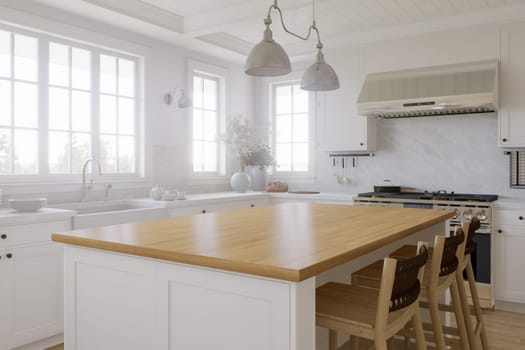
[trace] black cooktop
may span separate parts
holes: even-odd
[[[407,199],[408,200],[434,200],[457,201],[467,201],[490,202],[496,201],[498,199],[498,195],[482,194],[464,194],[442,191],[430,192],[424,191],[426,192],[400,192],[396,193],[378,192],[359,193],[357,197],[378,198]]]

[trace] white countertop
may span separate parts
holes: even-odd
[[[173,208],[174,207],[186,207],[198,205],[202,203],[210,204],[213,203],[219,203],[227,201],[258,199],[269,198],[268,193],[262,192],[248,192],[244,193],[230,192],[220,192],[217,193],[188,194],[184,200],[164,201],[156,201],[149,198],[133,199],[127,200],[131,203],[139,205],[157,207]]]
[[[44,222],[57,221],[68,220],[76,214],[76,212],[71,210],[58,209],[50,208],[43,208],[35,212],[25,212],[27,213],[16,212],[11,209],[0,209],[0,226],[5,226],[25,224],[39,223]]]
[[[494,207],[497,209],[514,209],[518,210],[521,209],[525,209],[525,199],[508,198],[500,196],[496,202],[494,203]]]
[[[271,198],[297,200],[314,200],[334,202],[351,203],[354,195],[348,194],[333,193],[303,194],[269,192],[249,192],[243,193],[229,192],[188,194],[185,200],[165,201],[156,201],[149,198],[116,200],[108,202],[91,202],[71,203],[55,204],[48,208],[43,208],[36,212],[24,213],[19,213],[9,209],[0,209],[0,226],[27,224],[53,221],[68,220],[77,214],[75,210],[80,208],[123,204],[127,203],[136,205],[139,208],[166,208],[189,207],[204,204],[218,204],[226,202],[248,200],[253,200]],[[69,209],[59,209],[61,206]]]
[[[298,194],[283,192],[247,192],[243,193],[233,192],[219,192],[217,193],[211,193],[191,194],[187,195],[185,200],[163,201],[155,201],[149,198],[129,200],[132,203],[170,208],[175,207],[184,207],[197,205],[201,203],[218,203],[226,201],[230,201],[271,198],[315,200],[341,202],[352,202],[352,198],[356,195],[333,193],[305,194]]]

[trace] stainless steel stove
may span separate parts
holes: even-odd
[[[485,307],[493,307],[491,276],[491,243],[493,203],[498,199],[498,195],[476,194],[459,194],[444,191],[428,192],[406,192],[392,193],[374,192],[362,193],[354,198],[354,204],[359,205],[437,209],[447,209],[456,211],[456,215],[447,222],[447,230],[451,232],[464,221],[469,221],[472,217],[476,217],[480,220],[481,226],[474,237],[477,247],[475,253],[471,256],[476,279],[480,293],[480,298],[485,299],[482,303]]]

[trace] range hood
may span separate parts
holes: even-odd
[[[396,118],[485,113],[495,112],[498,108],[498,94],[499,86],[498,61],[482,61],[476,62],[399,71],[371,74],[367,76],[359,97],[357,105],[359,115],[384,118]]]

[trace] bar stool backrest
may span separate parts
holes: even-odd
[[[473,217],[470,222],[468,226],[467,243],[466,241],[465,255],[468,255],[474,252],[476,248],[476,242],[474,241],[474,237],[475,233],[480,227],[481,226],[480,221],[477,217]]]
[[[463,229],[459,228],[455,231],[455,235],[445,238],[443,247],[443,251],[441,260],[439,277],[447,276],[455,272],[457,268],[459,263],[457,255],[458,251],[458,247],[463,243],[465,239],[465,235]]]
[[[427,247],[423,245],[419,250],[418,254],[414,257],[397,261],[395,273],[395,277],[392,290],[389,312],[397,311],[410,305],[418,299],[421,289],[421,281],[419,281],[418,276],[421,267],[425,265],[428,259],[428,251]]]

